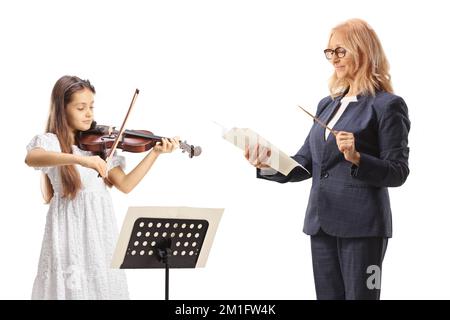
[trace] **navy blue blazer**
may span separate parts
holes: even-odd
[[[265,175],[257,168],[257,177],[282,183],[301,181],[312,177],[312,185],[304,223],[303,231],[307,234],[314,235],[322,228],[328,234],[339,237],[392,237],[392,221],[388,188],[400,186],[405,182],[409,174],[408,161],[409,154],[408,137],[410,126],[407,106],[401,97],[380,90],[376,95],[358,95],[357,102],[351,102],[333,128],[338,131],[352,132],[355,137],[355,146],[361,157],[359,167],[345,160],[344,155],[338,150],[335,137],[331,133],[325,141],[323,128],[315,121],[302,147],[292,158],[309,170],[312,176],[299,167],[294,168],[287,177],[280,173]],[[329,96],[319,102],[316,115],[322,122],[328,123],[340,104],[341,96],[333,99]]]

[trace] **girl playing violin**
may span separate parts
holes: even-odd
[[[159,155],[171,152],[177,148],[179,139],[163,139],[151,149],[140,163],[127,174],[123,171],[125,167],[125,157],[114,154],[108,164],[100,157],[77,147],[77,132],[89,130],[93,121],[93,110],[95,90],[89,81],[72,76],[64,76],[55,83],[51,96],[51,105],[45,134],[36,135],[27,146],[26,164],[42,171],[44,178],[43,196],[49,207],[37,274],[34,282],[32,299],[128,299],[128,291],[124,271],[109,268],[118,232],[110,195],[106,186],[114,186],[122,192],[127,193],[134,189],[150,169]]]

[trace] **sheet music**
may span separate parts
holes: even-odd
[[[310,172],[300,164],[294,160],[288,155],[282,151],[277,147],[261,136],[250,128],[236,128],[236,127],[227,131],[223,136],[223,138],[237,147],[244,151],[246,145],[251,146],[258,144],[262,146],[269,147],[271,150],[271,154],[268,165],[272,168],[280,172],[284,175],[287,176],[291,170],[297,166],[299,166],[304,170],[310,174]]]

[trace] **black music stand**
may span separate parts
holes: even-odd
[[[191,208],[183,207],[130,207],[124,222],[113,259],[112,267],[124,269],[159,268],[165,268],[165,299],[169,300],[169,268],[195,268],[204,266],[223,211],[223,209]]]

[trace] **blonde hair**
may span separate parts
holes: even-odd
[[[353,86],[352,91],[361,94],[370,94],[374,96],[376,90],[383,90],[387,92],[393,93],[391,81],[391,77],[389,73],[389,64],[379,39],[375,32],[368,23],[360,19],[350,19],[338,25],[331,30],[329,42],[334,34],[339,33],[343,38],[343,45],[351,55],[354,69],[354,73],[351,77],[338,78],[335,71],[329,81],[329,87],[330,93],[333,98],[342,94],[352,84]]]

